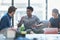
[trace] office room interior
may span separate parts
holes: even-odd
[[[60,40],[60,34],[59,36],[60,32],[60,3],[59,5],[60,1],[60,0],[0,0],[0,40]]]

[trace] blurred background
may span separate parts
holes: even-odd
[[[59,4],[60,0],[0,0],[0,20],[2,16],[6,13],[7,13],[8,8],[12,5],[18,8],[16,12],[16,13],[13,18],[14,19],[13,22],[14,20],[13,24],[16,25],[21,18],[22,16],[26,15],[26,8],[27,6],[31,6],[35,9],[34,10],[33,14],[37,16],[40,20],[49,20],[51,16],[51,13],[52,9],[57,8],[59,11],[60,9],[60,8]]]

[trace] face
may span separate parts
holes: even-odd
[[[11,12],[11,16],[13,16],[15,13],[16,12]]]
[[[27,15],[30,16],[32,15],[32,11],[29,9],[27,9]]]
[[[57,14],[53,12],[52,11],[52,15],[53,17],[57,16]]]

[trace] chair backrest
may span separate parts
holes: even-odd
[[[45,21],[42,21],[44,25],[43,25],[45,28],[49,26],[48,25],[49,21],[47,20],[43,20]]]

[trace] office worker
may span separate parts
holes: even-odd
[[[13,7],[15,6],[11,6],[8,8],[8,12],[1,18],[0,25],[0,30],[11,27],[11,20],[13,15],[14,15],[17,8]]]
[[[52,16],[54,16],[50,18],[49,23],[49,27],[55,28],[59,28],[60,26],[60,20],[59,13],[58,9],[53,9],[52,12]]]
[[[41,26],[40,21],[38,17],[34,15],[32,15],[33,9],[32,7],[27,7],[27,15],[22,17],[18,25],[19,28],[23,23],[25,27],[25,30],[30,29],[32,29],[38,26]]]

